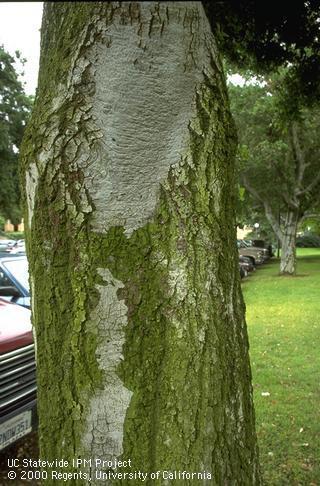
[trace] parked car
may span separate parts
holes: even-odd
[[[5,239],[0,239],[0,252],[5,252],[9,246],[14,244],[17,241],[13,240]]]
[[[263,253],[264,258],[266,262],[270,257],[269,250],[263,246],[256,246],[254,243],[254,241],[260,241],[258,240],[242,240],[246,246],[252,248],[256,248],[260,249]]]
[[[253,271],[255,271],[255,267],[252,262],[250,258],[246,256],[240,255],[239,256],[239,264],[249,273]]]
[[[36,372],[35,355],[30,314],[30,310],[8,302],[0,298],[0,450],[2,450],[36,428],[37,424],[36,399]]]
[[[264,262],[266,262],[268,259],[269,261],[269,253],[267,249],[265,248],[257,247],[253,245],[252,240],[242,240],[242,242],[246,247],[247,248],[251,248],[254,250],[259,250],[262,254]]]
[[[247,270],[242,266],[240,262],[239,263],[239,267],[240,275],[241,279],[246,277],[248,274]]]
[[[25,307],[30,308],[30,295],[28,277],[28,262],[26,256],[0,256],[0,298],[10,301]]]
[[[7,247],[6,252],[12,254],[25,254],[26,250],[25,245],[25,240],[18,240],[13,243],[15,244],[9,244]]]
[[[268,250],[269,255],[270,259],[273,255],[274,257],[274,252],[273,247],[271,243],[265,240],[255,239],[256,240],[252,240],[252,242],[253,246],[261,248],[264,248]]]
[[[240,256],[246,256],[250,259],[253,264],[253,265],[257,264],[261,264],[265,262],[264,253],[261,249],[250,247],[249,247],[245,244],[243,240],[237,240],[238,250]]]

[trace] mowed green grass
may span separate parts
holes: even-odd
[[[320,253],[320,249],[298,249],[298,273],[296,277],[282,277],[278,276],[279,264],[277,260],[262,267],[244,281],[242,287],[247,310],[247,315],[257,428],[260,452],[260,460],[266,485],[278,486],[287,485],[293,486],[297,485],[320,486]]]

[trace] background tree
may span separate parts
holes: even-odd
[[[147,471],[168,470],[211,471],[212,478],[203,479],[202,484],[260,484],[252,399],[248,347],[235,241],[235,209],[236,188],[233,163],[236,143],[234,125],[230,115],[225,80],[211,29],[200,2],[101,2],[61,3],[45,3],[42,30],[42,45],[38,93],[23,147],[24,183],[27,208],[27,238],[33,300],[33,321],[36,326],[41,453],[46,459],[83,457],[109,460],[130,457],[134,470]],[[78,480],[69,483],[79,485],[86,481]]]
[[[286,128],[281,136],[273,134],[279,141],[270,145],[270,136],[263,148],[265,152],[269,150],[271,159],[285,149],[280,140],[285,137],[284,143],[288,145],[291,159],[295,158],[299,166],[295,190],[290,202],[286,201],[284,221],[286,227],[290,226],[292,233],[295,222],[301,218],[293,213],[305,212],[305,206],[310,206],[311,191],[315,193],[317,181],[312,181],[312,188],[306,185],[298,189],[299,184],[306,183],[307,175],[305,163],[303,162],[304,148],[300,146],[300,136],[310,122],[306,116],[306,108],[312,107],[317,110],[320,92],[320,66],[318,61],[320,53],[320,30],[319,26],[320,4],[318,0],[300,0],[294,3],[294,8],[288,9],[286,4],[280,5],[274,0],[264,4],[255,0],[223,0],[219,2],[204,2],[211,24],[220,48],[233,68],[249,77],[254,75],[269,76],[278,71],[277,78],[273,77],[272,91],[277,93],[275,110],[279,124]],[[284,273],[293,273],[295,268],[293,247],[295,238],[285,233],[284,237],[289,243],[283,242],[283,258],[280,270]],[[268,203],[266,210],[273,222],[273,227],[279,238],[281,230]],[[288,196],[287,181],[280,178],[278,194],[285,185],[284,190]],[[256,117],[257,124],[261,122],[262,131],[264,126],[263,120]],[[289,191],[292,195],[292,187],[296,183],[291,180]],[[255,188],[251,186],[255,193],[256,200],[260,197]],[[276,196],[269,194],[269,200]],[[290,249],[286,257],[286,248]],[[279,175],[274,181],[279,181]],[[267,166],[263,170],[267,173]],[[288,212],[288,203],[291,208]],[[291,173],[290,178],[295,177]],[[301,176],[303,181],[299,182]]]
[[[320,200],[319,150],[320,146],[317,134],[320,127],[320,113],[318,108],[309,108],[301,109],[299,118],[285,117],[280,105],[278,92],[279,86],[283,86],[279,80],[279,76],[274,76],[274,80],[264,81],[264,84],[246,85],[242,87],[230,86],[230,92],[232,108],[237,124],[240,142],[238,153],[240,164],[240,179],[255,201],[264,208],[265,214],[276,235],[280,239],[282,249],[280,267],[280,272],[286,274],[295,274],[295,245],[297,226]]]
[[[0,187],[0,214],[5,217],[10,219],[15,223],[19,221],[21,217],[20,200],[20,194],[18,168],[18,155],[19,149],[22,139],[24,129],[32,104],[31,98],[26,95],[22,84],[19,78],[16,65],[24,62],[17,52],[15,58],[9,55],[5,50],[3,46],[0,46],[0,178],[1,182]]]

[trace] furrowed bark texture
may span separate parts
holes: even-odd
[[[253,409],[248,345],[235,242],[234,126],[229,111],[224,78],[209,26],[200,2],[83,3],[45,3],[39,88],[33,116],[22,147],[29,228],[27,237],[33,292],[33,316],[37,337],[41,455],[45,458],[74,458],[131,459],[132,471],[181,470],[212,473],[198,483],[214,485],[260,485]],[[168,484],[167,479],[147,479],[146,484]],[[104,484],[130,484],[126,480],[105,480]],[[71,479],[64,484],[87,484],[83,479]],[[195,480],[178,479],[175,484],[195,484]]]

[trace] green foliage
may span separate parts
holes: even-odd
[[[32,99],[25,94],[23,86],[21,82],[18,78],[18,74],[16,66],[19,62],[23,65],[25,61],[20,59],[18,51],[15,58],[9,55],[5,50],[3,46],[0,46],[0,178],[1,182],[0,189],[0,210],[2,215],[16,223],[20,220],[21,214],[19,204],[20,195],[18,171],[18,153],[25,125],[32,106]]]
[[[237,70],[263,74],[269,73],[282,66],[290,67],[286,72],[283,82],[284,94],[282,107],[297,115],[301,106],[309,106],[317,102],[320,98],[320,65],[319,61],[320,47],[319,25],[318,21],[320,16],[320,4],[318,0],[297,0],[291,8],[284,2],[273,0],[266,2],[255,0],[224,0],[217,2],[207,1],[203,2],[220,48],[223,53]]]
[[[20,240],[25,238],[25,233],[20,231],[12,231],[14,232],[6,233],[5,233],[7,237],[9,237],[11,239]]]
[[[237,125],[239,141],[238,154],[238,166],[240,178],[247,189],[250,185],[253,190],[255,204],[262,206],[264,201],[268,202],[276,217],[282,212],[295,205],[299,208],[300,217],[308,210],[318,205],[320,197],[319,183],[314,176],[318,174],[320,142],[318,135],[320,128],[320,111],[318,107],[301,109],[299,113],[299,121],[293,120],[291,116],[280,109],[282,105],[282,93],[281,88],[285,73],[284,68],[281,73],[254,83],[247,82],[242,86],[229,85],[229,92],[231,103],[231,108]],[[297,148],[294,143],[294,136],[298,141],[302,155],[300,162],[297,158]],[[244,201],[253,203],[249,197]],[[304,171],[300,180],[299,171]]]
[[[319,435],[320,431],[318,415],[319,401],[319,372],[320,304],[318,293],[320,282],[320,249],[298,249],[298,275],[294,277],[279,278],[276,261],[265,266],[243,284],[244,297],[246,305],[252,369],[256,418],[261,463],[264,475],[265,485],[272,486],[315,485],[320,483],[319,453]]]
[[[5,219],[1,214],[0,217],[0,230],[4,230]]]
[[[252,85],[249,84],[242,87],[229,85],[229,90],[231,105],[231,109],[237,125],[239,139],[238,154],[237,152],[238,167],[240,176],[245,175],[254,181],[254,187],[263,195],[274,201],[278,206],[278,192],[282,192],[283,188],[281,184],[276,186],[273,181],[277,179],[276,174],[276,167],[273,167],[272,162],[279,159],[283,160],[286,145],[282,139],[277,140],[274,127],[276,124],[276,113],[274,107],[274,99],[268,95],[267,87],[258,84]],[[252,198],[247,194],[245,200],[246,206],[252,204]]]
[[[296,245],[297,247],[308,248],[320,248],[320,236],[310,233],[308,233],[304,235],[297,238]]]
[[[320,213],[318,217],[314,216],[309,217],[304,219],[300,226],[300,230],[310,232],[319,236],[320,236]]]

